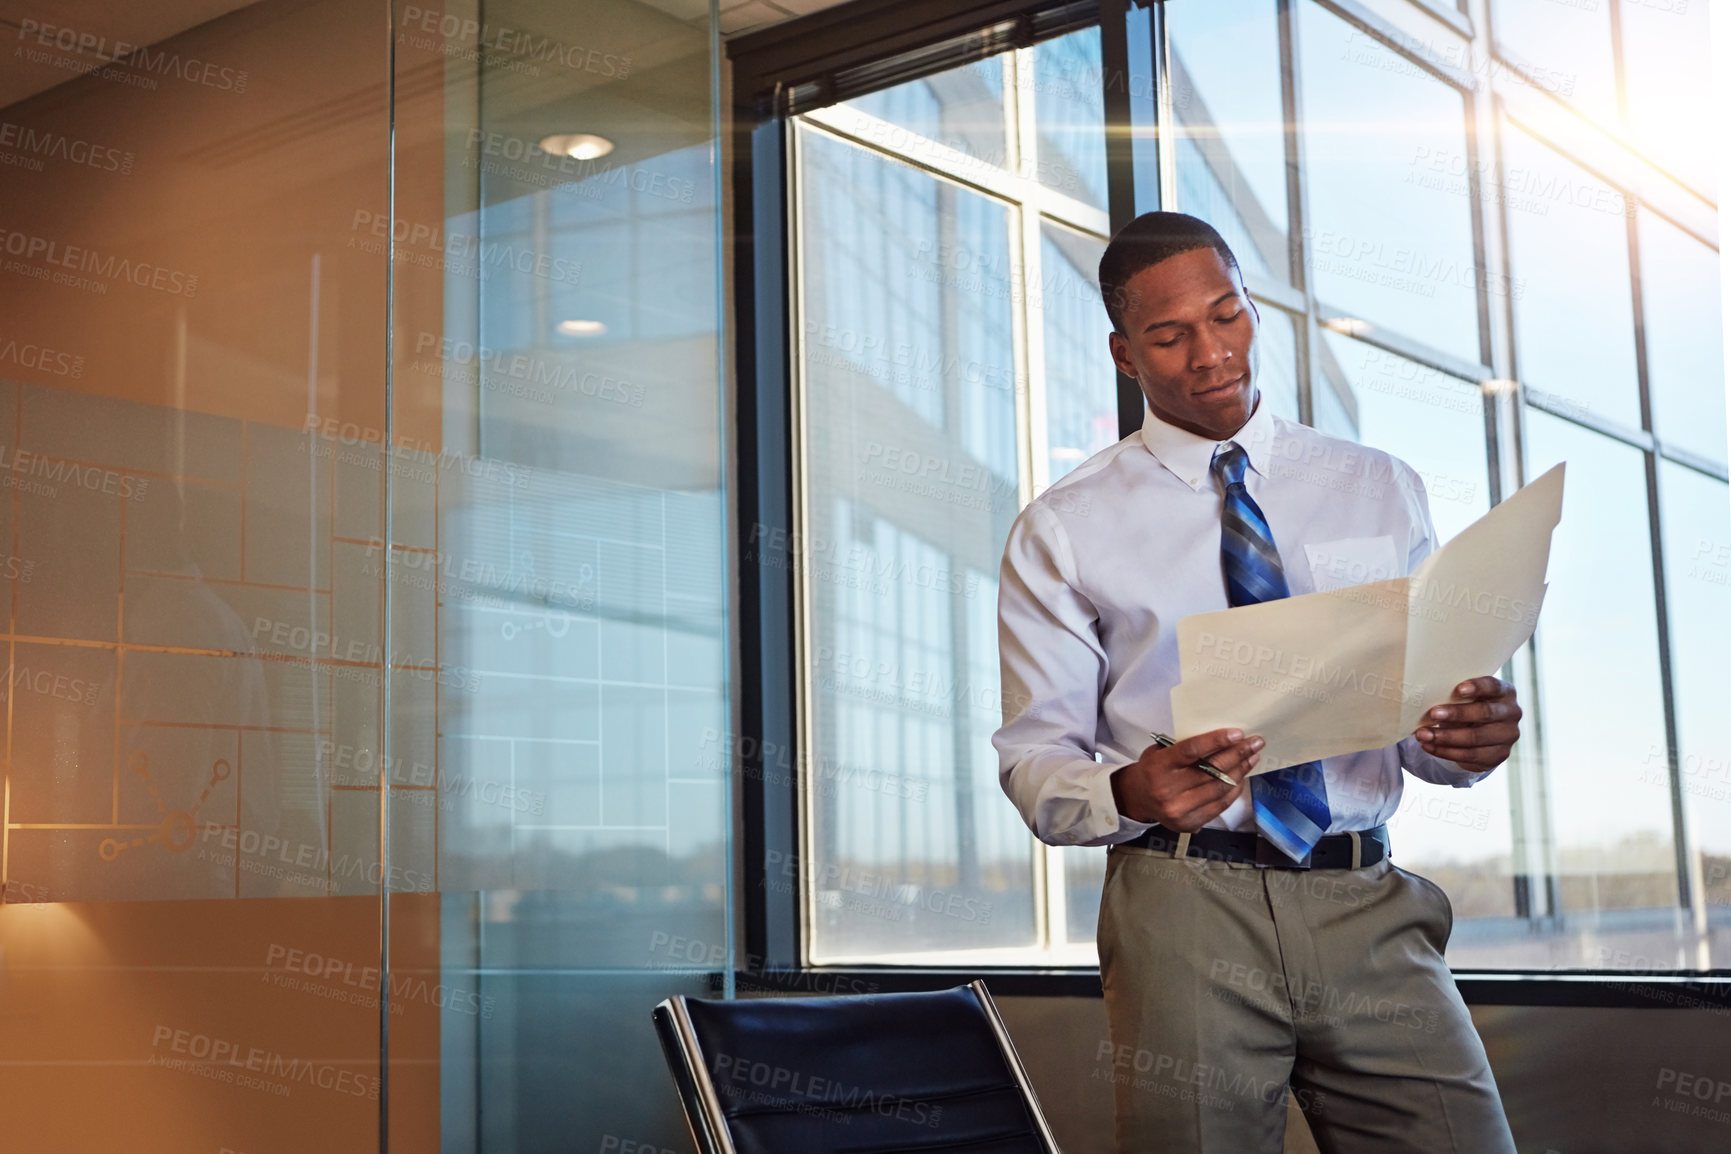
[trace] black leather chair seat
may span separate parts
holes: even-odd
[[[1052,1154],[1055,1150],[1022,1071],[982,984],[931,993],[712,1001],[674,999],[658,1008],[656,1018],[701,1149],[708,1153],[702,1116],[708,1108],[738,1154],[903,1154],[930,1151],[946,1154]],[[675,1015],[684,1013],[690,1037],[682,1039]]]

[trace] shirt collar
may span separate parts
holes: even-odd
[[[1226,444],[1235,442],[1245,450],[1250,467],[1263,476],[1267,476],[1274,433],[1274,421],[1268,405],[1260,396],[1256,409],[1241,429],[1227,440],[1217,441],[1174,426],[1157,417],[1145,405],[1141,433],[1142,442],[1151,454],[1169,471],[1194,490],[1210,484],[1209,471],[1215,453]]]

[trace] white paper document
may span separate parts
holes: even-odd
[[[1171,692],[1175,733],[1180,739],[1227,726],[1266,738],[1256,774],[1321,758],[1393,744],[1413,732],[1427,709],[1450,700],[1455,686],[1470,678],[1495,674],[1532,633],[1542,604],[1552,533],[1561,516],[1564,467],[1561,463],[1508,498],[1427,558],[1410,577],[1329,588],[1321,592],[1183,618],[1176,625],[1183,680]],[[1309,554],[1316,573],[1320,555]]]

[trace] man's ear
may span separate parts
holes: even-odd
[[[1119,372],[1133,380],[1137,379],[1134,367],[1128,355],[1128,340],[1121,331],[1114,329],[1108,336],[1110,354]]]

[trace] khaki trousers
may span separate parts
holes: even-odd
[[[1278,870],[1115,846],[1109,852],[1098,931],[1102,979],[1111,1032],[1110,1078],[1114,1082],[1118,1154],[1281,1154],[1289,1094],[1304,1113],[1323,1154],[1371,1152],[1514,1154],[1515,1148],[1482,1044],[1442,956],[1454,918],[1448,900],[1435,884],[1383,861],[1360,870]]]

